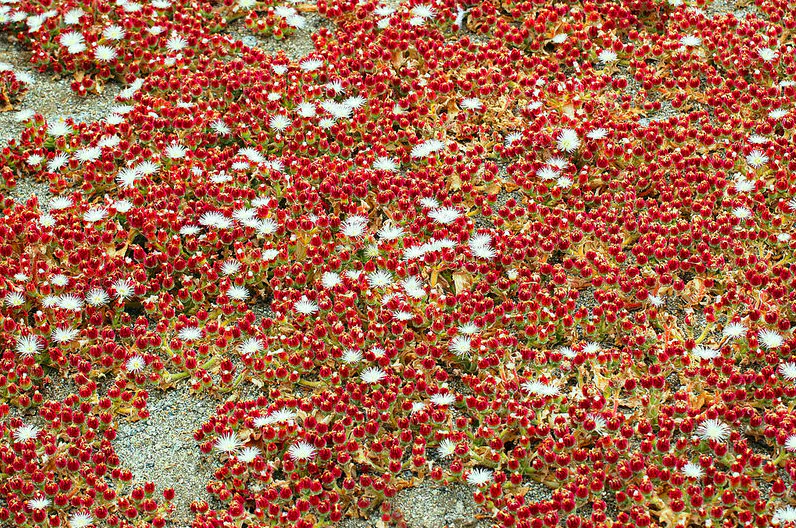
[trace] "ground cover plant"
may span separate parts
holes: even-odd
[[[748,16],[709,13],[709,5],[685,0],[416,2],[321,0],[314,4],[246,0],[213,2],[20,0],[0,4],[0,27],[46,74],[69,77],[77,94],[100,93],[109,82],[125,85],[111,116],[94,123],[49,119],[30,111],[17,112],[25,130],[0,152],[0,189],[9,193],[23,179],[49,183],[52,199],[17,203],[4,193],[0,231],[0,521],[3,526],[166,527],[175,493],[152,482],[137,486],[113,448],[120,423],[147,419],[150,394],[182,386],[218,399],[217,412],[194,428],[197,448],[216,469],[194,511],[193,527],[336,526],[347,518],[376,518],[386,526],[407,524],[393,500],[398,492],[424,482],[468,484],[488,523],[504,527],[791,526],[796,522],[796,363],[792,327],[796,322],[794,95],[796,10],[787,1],[758,0]],[[298,61],[250,47],[224,33],[239,19],[254,34],[287,39],[315,11],[334,25],[314,34],[315,53]],[[24,98],[28,78],[5,65],[0,70],[0,110],[11,111]],[[43,396],[53,379],[71,379],[77,390],[60,401]],[[551,490],[550,499],[532,500],[528,488],[539,482]]]

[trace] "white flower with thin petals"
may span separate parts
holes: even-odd
[[[426,292],[424,286],[422,282],[418,277],[410,276],[403,280],[401,284],[403,287],[406,294],[410,297],[414,299],[421,299],[426,296]]]
[[[762,347],[768,349],[775,349],[781,347],[784,343],[784,339],[778,332],[771,330],[765,329],[761,329],[758,334],[758,338]]]
[[[94,52],[94,56],[97,61],[102,62],[108,62],[112,61],[117,58],[118,53],[116,48],[110,46],[102,45],[98,45]]]
[[[604,128],[597,128],[592,130],[586,134],[589,139],[595,140],[599,140],[604,138],[608,136],[608,131]]]
[[[448,349],[455,355],[459,357],[465,357],[469,355],[471,351],[471,338],[466,335],[457,335],[450,341]]]
[[[775,50],[767,47],[762,47],[757,49],[757,56],[765,62],[771,62],[777,59],[779,53]]]
[[[387,270],[377,270],[367,275],[369,276],[367,278],[369,284],[371,288],[384,288],[390,286],[393,282],[393,278],[392,274]]]
[[[72,133],[73,131],[72,127],[63,119],[58,119],[48,124],[47,133],[51,136],[56,137],[60,137],[68,135]]]
[[[555,385],[538,381],[528,381],[522,384],[522,388],[533,395],[547,397],[552,397],[560,394],[560,389]]]
[[[52,331],[51,336],[52,341],[59,344],[63,344],[68,343],[76,339],[79,335],[79,330],[72,328],[65,328],[57,327]]]
[[[244,443],[234,432],[230,432],[221,435],[214,444],[214,449],[220,452],[229,454],[238,452],[244,445]]]
[[[218,134],[223,136],[231,134],[231,130],[221,119],[214,121],[210,124],[211,129],[213,130]]]
[[[745,157],[747,164],[754,168],[758,168],[764,165],[769,161],[769,157],[765,155],[762,151],[758,150],[754,150]]]
[[[126,372],[137,373],[146,368],[146,363],[143,357],[139,355],[134,355],[128,359],[125,365]]]
[[[246,446],[237,453],[236,458],[241,462],[245,463],[249,463],[253,462],[256,458],[262,454],[259,448],[252,446]]]
[[[425,4],[420,4],[415,6],[411,10],[411,12],[415,17],[419,17],[425,19],[430,19],[436,17],[436,10],[429,5]]]
[[[310,118],[314,117],[317,113],[317,109],[314,103],[308,102],[303,102],[296,107],[296,112],[302,117],[306,118]]]
[[[247,356],[251,356],[263,350],[264,348],[264,344],[262,340],[256,337],[249,337],[238,346],[238,350],[242,355]]]
[[[684,476],[688,478],[698,479],[704,477],[704,471],[701,466],[697,464],[692,462],[688,462],[681,469]]]
[[[28,506],[32,509],[37,510],[46,509],[51,503],[50,499],[43,497],[37,497],[28,501]]]
[[[778,370],[781,375],[788,381],[796,381],[796,362],[786,362],[779,365]]]
[[[597,57],[599,61],[605,64],[616,62],[618,60],[618,56],[614,51],[606,49],[601,51],[600,52]]]
[[[438,223],[446,225],[453,222],[462,216],[462,212],[458,209],[454,207],[442,207],[431,210],[428,215],[431,219]]]
[[[303,442],[298,442],[290,446],[288,450],[288,454],[294,461],[304,461],[313,459],[317,452],[316,448],[310,443],[301,441]]]
[[[680,40],[680,45],[687,47],[699,47],[702,43],[702,39],[696,36],[692,35],[685,35]]]
[[[402,227],[398,226],[394,226],[391,222],[386,222],[388,223],[383,224],[377,233],[377,236],[382,240],[390,241],[398,239],[404,235],[405,231]]]
[[[747,332],[746,326],[741,323],[737,322],[733,322],[725,326],[722,331],[722,335],[727,338],[732,339],[737,339],[746,336]]]
[[[730,435],[731,430],[728,425],[716,419],[708,419],[700,423],[696,430],[696,435],[703,440],[711,440],[719,442],[726,440]]]
[[[559,33],[554,36],[551,40],[552,42],[556,44],[560,44],[564,42],[568,39],[568,34],[566,33]]]
[[[75,295],[64,295],[59,297],[58,302],[58,307],[64,310],[75,312],[81,311],[84,307],[84,301]]]
[[[233,226],[232,220],[223,214],[218,212],[209,211],[203,214],[199,219],[200,224],[207,227],[213,227],[217,229],[229,229]]]
[[[790,452],[796,452],[796,434],[791,434],[793,435],[788,436],[785,441],[784,444],[785,449]]]
[[[127,279],[123,279],[118,279],[111,285],[115,292],[115,297],[120,300],[124,300],[129,298],[133,296],[134,292],[134,284]]]
[[[475,111],[480,110],[484,107],[483,103],[479,98],[469,97],[471,98],[466,98],[461,101],[460,105],[462,109],[467,110]]]
[[[280,132],[284,132],[291,125],[292,121],[285,115],[280,114],[272,117],[269,121],[269,127],[273,130]]]
[[[560,172],[551,167],[546,166],[541,168],[536,171],[536,175],[543,180],[547,181],[557,179],[560,177]]]
[[[123,39],[125,35],[124,28],[118,25],[111,25],[103,30],[102,35],[105,39],[113,41],[117,41]]]
[[[270,218],[258,220],[254,226],[257,231],[260,235],[266,236],[274,234],[278,229],[278,225],[276,221]]]
[[[71,31],[67,32],[61,33],[59,40],[60,44],[65,47],[70,54],[77,54],[85,50],[86,50],[85,39],[82,34],[76,31]]]
[[[445,147],[445,143],[436,139],[429,139],[420,144],[419,144],[412,148],[410,155],[413,158],[422,158],[427,157],[441,150]]]
[[[362,360],[363,356],[362,352],[354,349],[346,349],[346,350],[341,357],[341,362],[348,364],[353,364],[358,363]]]
[[[373,161],[372,168],[375,170],[382,170],[390,172],[397,172],[399,168],[399,164],[393,159],[388,157],[380,157]]]
[[[93,518],[90,513],[84,511],[80,511],[72,514],[69,518],[69,528],[86,528],[93,524]]]
[[[367,228],[367,217],[358,215],[354,215],[347,218],[341,225],[341,232],[346,236],[352,238],[357,238],[362,236]]]
[[[468,473],[466,480],[468,484],[480,487],[485,485],[492,481],[493,477],[493,471],[488,469],[482,468],[474,468]]]
[[[318,304],[304,296],[294,304],[294,310],[302,315],[311,315],[318,312],[319,310]]]
[[[523,136],[522,132],[516,131],[518,132],[513,132],[507,135],[504,139],[504,147],[510,147],[516,142],[521,140]]]
[[[16,352],[23,357],[29,357],[38,354],[42,349],[44,345],[38,337],[33,335],[25,335],[27,336],[22,336],[17,339],[16,348]]]
[[[339,274],[334,272],[327,271],[322,275],[321,279],[321,283],[324,288],[331,289],[341,284],[342,280]]]
[[[15,442],[21,443],[36,439],[40,431],[37,427],[30,425],[22,425],[14,430],[13,435]]]
[[[431,403],[440,406],[449,406],[456,402],[456,398],[455,394],[448,392],[444,393],[437,393],[431,396],[430,399]]]
[[[454,454],[456,447],[456,443],[451,440],[447,438],[442,440],[437,448],[437,453],[440,458],[446,458]]]
[[[232,300],[241,302],[246,300],[250,297],[250,293],[246,287],[237,285],[231,285],[227,290],[226,294],[228,298]]]
[[[8,292],[4,298],[4,302],[6,306],[13,307],[17,307],[22,306],[25,302],[25,298],[21,293],[17,292]]]
[[[788,505],[778,508],[774,513],[771,520],[772,524],[778,525],[783,523],[796,522],[796,507]]]
[[[176,52],[180,51],[184,49],[188,46],[188,41],[180,35],[174,34],[167,40],[165,45],[166,49],[171,52]]]
[[[195,326],[187,326],[179,330],[178,335],[179,339],[186,342],[191,342],[199,340],[203,337],[203,331],[199,328]]]
[[[187,153],[187,148],[177,143],[172,143],[168,146],[167,146],[164,152],[166,156],[172,159],[180,159],[185,157]]]
[[[323,66],[323,61],[319,59],[311,58],[306,58],[299,63],[299,67],[304,71],[309,72],[315,71]]]
[[[557,140],[557,149],[570,153],[578,149],[581,141],[576,131],[568,128],[560,131]]]
[[[780,109],[776,109],[769,111],[768,116],[773,119],[780,119],[787,115],[788,111],[786,109],[778,108]]]
[[[692,355],[697,358],[703,360],[711,360],[716,358],[720,356],[720,352],[716,349],[708,346],[699,345],[694,348],[691,352]]]
[[[378,367],[369,367],[360,372],[360,378],[363,383],[369,384],[373,384],[378,383],[385,379],[387,375],[385,371]]]
[[[74,158],[83,163],[92,162],[97,160],[101,156],[102,152],[100,147],[96,146],[94,147],[89,147],[77,150],[74,154]]]

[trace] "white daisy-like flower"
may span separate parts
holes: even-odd
[[[747,164],[753,168],[758,168],[764,165],[769,161],[769,157],[765,155],[762,151],[758,150],[754,150],[745,157]]]
[[[42,162],[44,158],[42,155],[36,154],[32,154],[27,157],[26,162],[28,165],[34,167],[38,165]]]
[[[556,386],[552,384],[542,382],[537,380],[538,381],[528,381],[522,384],[522,388],[531,394],[546,397],[552,397],[560,394],[560,389]]]
[[[241,266],[239,262],[235,260],[229,259],[222,263],[221,269],[221,273],[226,276],[234,275],[240,271]]]
[[[220,452],[229,454],[236,453],[244,446],[244,442],[233,432],[229,432],[221,435],[214,444],[214,449]]]
[[[422,158],[427,157],[441,150],[445,147],[445,143],[436,139],[429,139],[415,146],[411,149],[410,156],[413,158]]]
[[[116,48],[110,46],[104,45],[98,45],[94,51],[94,57],[100,62],[108,62],[112,61],[117,58],[118,53]]]
[[[558,179],[560,176],[560,172],[551,167],[546,166],[541,168],[536,171],[536,175],[543,180],[550,181],[548,180]]]
[[[421,299],[425,297],[426,293],[425,288],[423,283],[418,277],[410,276],[403,280],[401,284],[403,287],[406,294],[410,297],[414,299]]]
[[[722,331],[723,336],[727,338],[733,339],[737,339],[746,336],[748,330],[746,326],[741,323],[737,322],[732,322],[724,327]]]
[[[440,205],[439,201],[432,197],[425,197],[420,199],[420,204],[424,207],[431,209],[434,209],[440,207]]]
[[[788,381],[792,381],[796,380],[796,362],[786,362],[779,365],[778,370],[781,375]]]
[[[304,296],[294,304],[294,310],[300,314],[305,315],[311,315],[318,312],[319,310],[318,304]]]
[[[45,213],[40,216],[38,222],[41,227],[46,228],[50,228],[56,224],[56,219],[52,215]]]
[[[648,296],[648,300],[651,305],[655,307],[660,307],[664,305],[664,300],[662,297],[655,295],[651,294]]]
[[[597,57],[599,61],[605,64],[616,62],[618,58],[617,54],[611,50],[605,49],[600,52]]]
[[[564,33],[559,33],[554,36],[551,40],[552,42],[556,44],[560,44],[564,42],[568,39],[568,34]]]
[[[313,459],[317,452],[316,448],[310,443],[301,441],[291,445],[288,450],[288,454],[294,461],[304,461]]]
[[[271,66],[273,73],[280,76],[285,74],[288,70],[288,66],[281,64],[275,64]]]
[[[260,449],[254,446],[246,446],[237,453],[236,458],[240,461],[247,464],[253,462],[257,457],[261,455]]]
[[[390,286],[393,282],[393,278],[392,273],[387,270],[377,270],[367,275],[369,276],[367,278],[369,284],[371,288],[385,288]]]
[[[73,31],[66,32],[60,34],[59,40],[60,44],[65,47],[70,54],[76,54],[86,50],[85,39],[81,32]]]
[[[341,284],[342,280],[339,274],[334,272],[326,271],[328,272],[324,272],[321,278],[321,283],[324,288],[331,289]]]
[[[460,334],[469,335],[473,335],[478,333],[482,330],[479,326],[471,322],[469,322],[458,326],[457,330]]]
[[[465,357],[469,355],[471,351],[471,338],[466,335],[457,335],[450,341],[448,349],[455,355],[459,357]]]
[[[756,134],[752,134],[749,138],[749,143],[754,144],[765,144],[769,142],[770,141],[767,137]]]
[[[394,159],[387,157],[380,157],[373,161],[372,168],[375,170],[382,170],[390,172],[397,172],[399,168],[399,164]]]
[[[275,260],[279,256],[279,251],[270,247],[269,249],[264,249],[261,254],[261,260],[267,262]]]
[[[238,346],[238,350],[242,355],[246,356],[250,356],[256,354],[264,349],[264,344],[262,340],[256,337],[249,337]]]
[[[173,34],[167,41],[165,45],[166,49],[171,52],[176,52],[180,51],[184,49],[188,46],[188,41],[183,37],[177,34]]]
[[[578,354],[573,348],[566,346],[562,346],[558,348],[558,351],[564,358],[571,359],[575,358]]]
[[[429,217],[437,223],[446,225],[452,223],[464,214],[458,208],[452,207],[441,207],[431,210],[428,214]]]
[[[86,12],[79,8],[73,8],[64,14],[63,19],[64,24],[69,25],[74,25],[79,23],[80,19]]]
[[[711,440],[719,442],[727,439],[730,435],[731,430],[728,425],[716,419],[706,419],[696,428],[696,435],[703,440]]]
[[[436,405],[441,406],[449,406],[455,403],[456,399],[455,394],[448,392],[444,393],[436,393],[430,397],[430,402]]]
[[[466,98],[461,101],[460,105],[462,109],[467,110],[475,111],[480,110],[484,107],[483,103],[479,98],[469,97],[471,98]]]
[[[269,127],[273,130],[280,132],[284,132],[292,123],[291,119],[284,115],[280,114],[272,117],[269,121]]]
[[[779,233],[777,236],[777,240],[780,242],[786,242],[790,241],[792,237],[789,233]]]
[[[65,275],[61,274],[56,274],[51,277],[49,283],[57,287],[63,287],[69,284],[69,278]]]
[[[14,113],[13,117],[16,122],[23,122],[27,121],[31,119],[36,115],[35,111],[28,109],[22,109],[15,113]]]
[[[493,471],[488,469],[482,468],[473,468],[468,474],[466,479],[467,483],[471,485],[480,487],[485,485],[492,481],[493,477]]]
[[[75,295],[63,295],[58,298],[58,307],[64,310],[75,312],[81,311],[84,307],[84,301],[80,298]]]
[[[704,476],[704,471],[701,466],[693,462],[688,462],[681,468],[682,474],[688,478],[698,479]]]
[[[586,354],[593,354],[599,352],[601,349],[601,345],[600,347],[599,343],[593,342],[589,342],[583,347],[582,351]]]
[[[123,39],[125,36],[125,32],[123,27],[118,25],[111,25],[103,30],[102,35],[105,39],[113,41],[117,41]]]
[[[600,435],[604,434],[607,427],[607,421],[603,417],[589,413],[588,418],[594,421],[595,426],[593,431],[597,434]]]
[[[279,423],[292,423],[297,416],[296,412],[289,409],[280,409],[271,412],[268,416],[258,418],[255,422],[255,426],[260,427],[267,425]],[[260,420],[260,425],[258,425],[257,420]]]
[[[740,177],[735,180],[734,187],[737,193],[747,193],[753,191],[755,186],[754,182],[742,177]]]
[[[86,528],[93,524],[93,518],[90,513],[84,511],[73,513],[69,518],[69,528]]]
[[[341,232],[346,236],[352,238],[357,238],[362,236],[367,228],[367,217],[359,215],[354,215],[349,217],[341,223]]]
[[[392,311],[392,317],[399,321],[408,321],[414,319],[414,314],[410,312],[398,310],[399,311]]]
[[[504,139],[504,147],[510,147],[516,142],[521,140],[523,136],[523,132],[517,131],[518,132],[513,132],[507,135]]]
[[[450,439],[446,438],[442,440],[437,448],[437,455],[441,458],[446,458],[454,454],[457,444]]]
[[[302,117],[306,118],[310,118],[314,117],[317,113],[317,109],[314,103],[308,102],[303,102],[296,107],[296,112]]]
[[[428,4],[420,4],[415,6],[411,9],[411,13],[416,17],[419,17],[425,19],[430,19],[436,17],[436,10]]]
[[[557,140],[557,145],[558,149],[568,153],[572,153],[579,148],[581,141],[576,131],[568,128],[560,131]]]
[[[230,134],[231,130],[221,119],[214,121],[210,124],[211,129],[215,131],[219,135],[225,136]]]
[[[689,47],[699,47],[702,43],[702,39],[696,36],[692,35],[686,35],[681,38],[679,42],[682,46]]]
[[[796,522],[796,507],[788,505],[778,508],[774,513],[771,520],[771,524],[780,524],[790,522]]]
[[[4,298],[4,302],[7,306],[12,307],[17,307],[22,306],[25,302],[25,298],[21,293],[17,292],[8,292]]]
[[[101,147],[96,146],[94,147],[89,147],[77,150],[74,154],[74,158],[82,163],[86,163],[96,161],[101,156],[102,152]]]
[[[59,344],[69,343],[75,339],[79,336],[79,330],[72,328],[65,328],[57,327],[52,331],[51,336],[52,341]]]
[[[179,339],[186,342],[191,342],[199,340],[203,337],[203,331],[199,328],[195,326],[187,326],[179,330],[178,335]]]
[[[86,301],[90,306],[97,307],[101,306],[105,304],[109,301],[109,296],[103,289],[99,288],[94,288],[89,291],[86,295]]]
[[[757,56],[765,62],[771,62],[777,59],[778,55],[777,51],[771,48],[766,47],[762,47],[757,49]]]
[[[67,154],[63,153],[59,153],[49,160],[47,164],[47,168],[50,172],[54,172],[64,167],[68,162],[69,158]]]
[[[185,157],[187,153],[188,149],[184,146],[177,143],[172,143],[167,146],[164,152],[166,156],[172,159],[180,159]]]
[[[391,222],[386,222],[388,223],[383,224],[377,233],[377,236],[382,240],[390,241],[398,239],[404,235],[405,231],[402,227],[398,226],[394,226]]]
[[[41,509],[45,509],[51,504],[51,500],[45,497],[37,497],[28,501],[28,506],[32,509],[37,510]]]
[[[226,293],[227,297],[232,300],[237,301],[244,301],[248,299],[251,294],[245,286],[232,285],[228,289]]]
[[[22,425],[14,430],[12,435],[15,441],[16,442],[21,443],[26,442],[30,440],[36,439],[40,431],[37,427],[30,425]]]
[[[137,373],[146,368],[146,363],[143,357],[139,355],[134,355],[128,359],[125,365],[126,372]]]
[[[735,217],[739,219],[746,219],[750,217],[752,213],[749,209],[745,207],[740,206],[733,208],[731,214]]]
[[[784,343],[784,338],[777,332],[772,330],[766,329],[761,329],[758,334],[758,338],[762,347],[768,349],[775,349],[781,347]]]
[[[363,356],[362,352],[358,350],[352,349],[346,349],[341,358],[341,362],[348,364],[354,364],[359,362],[362,360]]]
[[[603,128],[595,128],[586,134],[589,139],[596,140],[604,139],[608,134],[607,129]]]
[[[41,301],[42,307],[48,309],[52,308],[57,307],[60,301],[60,296],[50,295],[46,295]]]
[[[785,441],[784,444],[785,449],[790,452],[796,452],[796,434],[791,434],[793,435],[788,436]]]
[[[768,114],[769,117],[773,119],[780,119],[784,117],[789,112],[785,109],[778,108],[780,109],[775,109],[770,111]]]
[[[133,296],[134,292],[134,286],[132,282],[127,279],[119,278],[111,285],[115,293],[115,297],[119,300],[125,300]]]
[[[358,96],[353,96],[346,98],[343,102],[344,105],[354,110],[361,108],[367,103],[367,99],[361,96],[357,95]]]
[[[306,58],[299,63],[299,66],[303,71],[308,72],[316,71],[323,66],[323,61],[319,59],[313,58]]]
[[[60,137],[68,135],[72,133],[73,131],[72,127],[62,118],[54,121],[48,124],[47,133],[51,136],[56,137]]]
[[[369,367],[360,372],[360,378],[363,383],[370,384],[374,384],[380,382],[388,376],[385,371],[378,367]]]
[[[700,345],[692,349],[691,353],[695,358],[706,360],[711,360],[716,358],[720,356],[720,351],[714,348],[706,346]]]
[[[210,211],[203,214],[199,219],[200,224],[207,227],[213,227],[217,229],[229,229],[233,224],[232,220],[223,214],[218,212]]]
[[[16,347],[16,352],[23,357],[27,357],[36,355],[42,350],[44,345],[38,337],[33,335],[28,335],[24,336],[20,336],[17,340]]]

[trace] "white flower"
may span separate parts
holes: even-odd
[[[777,509],[772,517],[771,522],[773,524],[778,524],[790,522],[796,522],[796,507],[788,505]]]
[[[214,121],[210,124],[211,129],[212,129],[218,134],[223,136],[231,134],[231,130],[221,119]]]
[[[696,430],[696,433],[698,437],[704,440],[724,441],[729,437],[731,430],[728,425],[716,419],[708,419],[699,424]]]
[[[509,147],[518,141],[522,139],[523,135],[523,132],[517,131],[518,132],[513,132],[507,135],[504,139],[504,146]]]
[[[568,359],[572,359],[576,357],[578,354],[575,350],[570,347],[566,346],[563,346],[558,348],[558,352],[564,357]]]
[[[373,161],[372,168],[375,170],[383,170],[391,172],[395,172],[399,169],[399,165],[394,159],[387,157],[380,157]]]
[[[242,440],[233,432],[229,432],[222,435],[218,438],[214,444],[215,449],[223,453],[236,453],[244,444]]]
[[[261,450],[254,446],[247,446],[242,449],[235,457],[240,461],[246,463],[250,463],[254,461],[257,457],[261,455]]]
[[[439,208],[440,204],[435,198],[429,197],[425,197],[420,199],[421,206],[431,209]]]
[[[183,341],[190,342],[198,340],[203,337],[203,331],[199,328],[195,326],[187,326],[178,331],[178,337]]]
[[[165,45],[167,50],[171,52],[177,52],[182,50],[188,46],[188,41],[180,35],[174,34],[167,40]]]
[[[368,274],[367,280],[371,288],[384,288],[390,286],[393,282],[393,278],[392,274],[387,270],[378,270]]]
[[[436,15],[436,10],[432,7],[426,4],[419,4],[412,8],[411,12],[414,16],[426,19],[434,18]]]
[[[450,341],[448,349],[455,355],[459,357],[464,357],[468,356],[471,350],[471,338],[465,335],[457,335]]]
[[[319,309],[318,304],[304,296],[294,304],[294,310],[300,314],[305,315],[310,315],[318,312]]]
[[[790,241],[792,237],[789,233],[779,233],[777,236],[777,240],[780,242],[786,242]]]
[[[39,217],[39,224],[41,227],[48,228],[54,226],[56,223],[56,219],[52,215],[48,214],[44,214]]]
[[[315,116],[317,112],[317,108],[313,103],[309,102],[303,102],[296,107],[296,112],[302,117],[307,118],[311,118]]]
[[[73,8],[64,14],[63,19],[64,24],[69,25],[74,25],[79,23],[80,19],[86,12],[79,8]]]
[[[26,442],[26,441],[36,439],[40,431],[37,427],[30,425],[23,425],[14,430],[13,435],[14,440],[19,443]]]
[[[597,343],[593,342],[589,342],[583,347],[582,351],[586,354],[593,354],[600,351],[601,350],[601,346]]]
[[[360,378],[363,383],[369,384],[373,384],[378,383],[387,377],[387,374],[381,368],[375,367],[369,367],[360,372]]]
[[[111,25],[104,29],[102,34],[104,38],[109,40],[116,41],[120,40],[124,38],[125,34],[123,27],[116,25]]]
[[[360,351],[353,349],[346,349],[346,350],[341,357],[341,362],[348,364],[352,364],[360,362],[362,359],[363,355]]]
[[[773,349],[781,347],[784,343],[784,339],[778,332],[771,330],[765,329],[761,329],[758,334],[758,338],[762,347],[768,349]]]
[[[86,528],[93,523],[93,518],[90,513],[86,512],[76,512],[69,517],[69,528]]]
[[[78,312],[82,310],[84,306],[83,300],[78,297],[74,295],[64,295],[59,297],[58,302],[58,306],[62,309],[74,312]]]
[[[604,128],[596,128],[587,133],[587,138],[594,140],[598,140],[607,137],[608,131]]]
[[[269,127],[274,130],[278,132],[282,132],[286,130],[290,126],[292,122],[287,116],[280,114],[272,117],[269,121]]]
[[[784,446],[786,450],[792,452],[796,452],[796,435],[791,435],[786,438],[786,439],[784,443]]]
[[[100,62],[109,62],[113,60],[117,57],[118,52],[114,47],[103,45],[98,45],[94,51],[94,55],[96,59]]]
[[[560,44],[564,42],[568,39],[568,34],[564,33],[559,33],[554,36],[551,40],[552,42],[556,44]]]
[[[735,182],[734,187],[737,193],[746,193],[750,192],[754,190],[755,184],[754,182],[740,176]]]
[[[321,282],[324,288],[331,289],[337,286],[342,283],[341,277],[338,273],[327,271],[322,275]]]
[[[648,300],[652,306],[659,307],[664,305],[664,299],[656,295],[651,294],[648,296]]]
[[[287,409],[280,409],[271,412],[268,416],[255,419],[254,424],[256,427],[260,427],[277,423],[292,423],[296,416],[294,411]]]
[[[746,326],[741,323],[737,322],[733,322],[724,327],[722,331],[723,336],[727,338],[733,339],[737,339],[743,337],[747,334],[747,330]]]
[[[543,180],[551,180],[559,178],[559,172],[551,167],[546,166],[541,168],[536,171],[536,175]]]
[[[426,293],[422,281],[416,277],[410,276],[405,279],[401,283],[403,287],[406,294],[410,297],[416,299],[420,299],[425,297]]]
[[[460,106],[465,110],[481,110],[484,105],[478,98],[474,98],[466,98],[461,101]]]
[[[115,297],[120,300],[124,300],[130,297],[134,294],[134,285],[127,279],[117,279],[112,285],[112,287],[115,292]]]
[[[599,61],[606,64],[611,63],[617,61],[618,57],[614,51],[606,49],[600,52],[597,57]]]
[[[781,109],[776,109],[772,110],[768,113],[769,117],[773,119],[780,119],[789,113],[787,112],[789,111],[779,108]]]
[[[25,298],[21,293],[15,292],[8,292],[5,296],[4,301],[7,306],[13,307],[17,307],[22,306],[25,302]]]
[[[548,397],[556,396],[560,394],[560,389],[556,386],[552,384],[548,384],[538,381],[527,381],[522,386],[522,388],[531,394],[539,396]]]
[[[341,225],[341,232],[346,236],[352,238],[357,238],[363,235],[367,227],[367,217],[358,215],[354,215],[347,218]]]
[[[578,149],[580,145],[580,140],[575,130],[569,128],[561,130],[557,139],[557,149],[570,153]]]
[[[607,421],[602,417],[594,414],[590,414],[586,417],[593,420],[595,424],[594,428],[594,432],[600,435],[602,435],[607,427]]]
[[[211,211],[205,213],[200,217],[199,222],[202,225],[208,227],[213,227],[219,229],[229,229],[232,225],[232,220],[221,213]]]
[[[700,479],[704,475],[704,471],[701,466],[697,464],[692,462],[687,462],[682,468],[682,473],[688,478]]]
[[[420,144],[419,144],[412,148],[410,155],[413,158],[422,158],[430,156],[432,154],[437,152],[445,147],[445,143],[436,139],[429,139]]]
[[[446,458],[452,455],[455,451],[456,447],[456,443],[451,440],[447,438],[441,441],[437,449],[437,453],[440,458]]]
[[[63,287],[69,284],[69,280],[67,276],[62,274],[54,274],[50,279],[50,283],[55,286],[59,287]]]
[[[48,124],[47,133],[54,137],[59,137],[67,135],[72,133],[73,131],[72,127],[62,118]]]
[[[70,32],[61,33],[59,40],[60,44],[65,47],[70,54],[76,54],[85,50],[86,48],[84,36],[80,33],[75,31],[68,31]]]
[[[474,468],[467,476],[466,480],[468,484],[476,486],[483,486],[492,481],[493,475],[493,471],[488,469],[482,468]]]
[[[714,359],[720,356],[719,350],[710,347],[699,345],[694,348],[691,353],[694,356],[699,359],[710,360]]]
[[[45,497],[38,497],[28,501],[28,506],[32,509],[36,510],[37,509],[44,509],[48,507],[51,503],[51,501]]]
[[[754,168],[758,168],[762,166],[767,163],[769,159],[762,151],[758,150],[754,150],[745,157],[746,161],[750,166]]]
[[[22,356],[25,357],[36,355],[44,346],[40,339],[36,336],[32,335],[25,335],[27,336],[22,336],[17,339],[16,348],[17,353]]]
[[[14,120],[18,122],[24,122],[29,120],[35,116],[35,111],[28,109],[22,109],[14,114]]]
[[[264,249],[261,254],[261,260],[266,261],[271,261],[276,259],[279,255],[279,251],[275,249],[272,248],[268,249]]]
[[[463,214],[460,210],[454,207],[442,207],[431,210],[428,214],[429,217],[438,223],[446,225],[451,223],[458,219]]]
[[[125,365],[127,372],[137,373],[144,369],[146,365],[146,363],[143,357],[139,355],[134,355],[128,359]]]
[[[291,445],[288,451],[289,456],[294,460],[298,461],[311,460],[316,454],[317,450],[313,445],[307,442],[298,442],[292,445]]]
[[[762,47],[757,49],[757,56],[765,62],[769,62],[774,61],[779,56],[777,51],[767,47]]]
[[[786,362],[779,365],[778,369],[781,375],[787,380],[792,381],[796,380],[796,362]]]
[[[54,342],[59,344],[68,343],[74,340],[79,336],[79,330],[72,328],[62,328],[58,327],[53,330],[51,334],[51,338]]]
[[[696,36],[692,35],[686,35],[681,38],[679,42],[682,46],[691,47],[697,47],[701,45],[702,39]]]
[[[233,285],[228,288],[226,293],[227,297],[232,300],[237,301],[244,301],[248,299],[250,295],[248,289],[244,286]]]
[[[102,153],[101,147],[96,146],[94,147],[89,147],[77,150],[74,154],[74,158],[83,163],[92,162],[98,160]]]
[[[323,66],[323,61],[319,59],[311,58],[305,58],[300,64],[299,62],[299,67],[303,70],[307,72],[315,71]]]
[[[431,403],[440,406],[449,406],[456,402],[456,396],[452,393],[448,392],[446,393],[437,393],[431,396],[430,399]]]
[[[377,233],[377,235],[380,239],[390,241],[395,240],[403,236],[405,231],[402,227],[398,226],[394,226],[391,222],[386,222],[388,223],[383,224]]]
[[[167,146],[164,152],[166,156],[172,159],[180,159],[185,157],[187,153],[187,148],[177,143],[172,143],[168,146]]]

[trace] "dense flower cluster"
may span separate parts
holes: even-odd
[[[182,383],[224,399],[247,383],[261,388],[257,399],[230,399],[194,433],[200,449],[218,465],[207,491],[219,502],[196,501],[194,528],[230,526],[324,526],[348,516],[378,512],[388,523],[404,523],[391,498],[421,480],[467,483],[495,526],[761,526],[794,523],[796,468],[795,262],[796,168],[793,104],[796,94],[796,17],[785,1],[761,0],[747,17],[711,14],[688,1],[478,2],[461,6],[453,0],[387,5],[373,1],[321,0],[314,6],[246,2],[51,2],[23,0],[1,9],[3,26],[31,49],[41,69],[74,75],[76,92],[97,91],[108,78],[127,83],[113,112],[97,124],[22,115],[26,129],[1,155],[3,189],[26,177],[50,183],[54,197],[49,203],[4,201],[0,232],[0,396],[10,407],[34,409],[50,425],[39,430],[9,417],[0,428],[0,517],[24,526],[84,526],[107,515],[109,526],[161,526],[170,504],[155,503],[151,486],[121,494],[105,480],[129,482],[111,446],[117,420],[147,418],[147,391]],[[221,34],[226,23],[241,17],[252,31],[282,37],[303,26],[302,10],[316,10],[336,25],[314,34],[316,52],[297,62],[244,45]],[[41,391],[54,375],[74,377],[81,391],[63,402],[45,402]],[[531,480],[551,488],[547,501],[526,497]],[[100,391],[98,379],[114,380]]]

